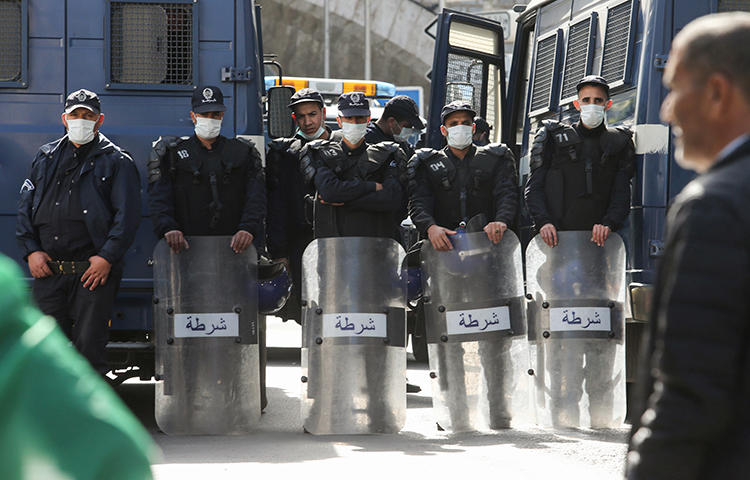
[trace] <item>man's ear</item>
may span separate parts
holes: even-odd
[[[472,123],[472,136],[475,132],[476,134],[476,124],[474,123]]]
[[[94,131],[98,131],[100,128],[104,120],[104,114],[100,114],[99,118],[96,123],[94,127]]]
[[[573,103],[574,106],[576,110],[580,111],[581,110],[580,103],[579,104],[578,100],[574,100]]]
[[[446,127],[444,126],[446,125],[441,125],[440,128],[440,130],[443,136],[446,137],[448,136],[448,132]]]
[[[190,114],[191,119],[193,124],[195,124],[197,122],[195,113],[191,111]]]
[[[342,123],[341,117],[339,116],[337,116],[337,123],[339,127],[339,128],[343,128]]]
[[[609,100],[608,100],[604,107],[605,111],[610,109],[613,103],[611,99]]]
[[[68,127],[66,119],[66,114],[64,113],[62,114],[61,115],[61,119],[62,123],[66,129],[67,132]]]

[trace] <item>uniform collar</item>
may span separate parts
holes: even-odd
[[[592,129],[585,127],[580,120],[575,124],[576,130],[582,135],[586,137],[597,136],[602,134],[606,130],[606,126],[604,122],[603,122],[598,126]]]
[[[712,170],[732,161],[742,154],[750,150],[750,134],[746,133],[738,137],[725,146],[718,155],[716,162],[708,170]]]
[[[216,141],[212,143],[212,148],[209,150],[198,138],[196,134],[193,134],[192,137],[197,145],[201,148],[206,151],[211,151],[211,152],[215,151],[223,145],[225,138],[223,135],[219,135],[216,140]]]

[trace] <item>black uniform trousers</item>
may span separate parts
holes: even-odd
[[[113,306],[122,275],[122,270],[113,268],[105,284],[99,286],[92,291],[84,287],[80,275],[66,274],[54,274],[48,277],[35,279],[32,286],[34,300],[43,313],[54,318],[79,352],[88,360],[95,370],[103,374],[108,372],[105,349],[108,339],[109,322],[112,316]]]

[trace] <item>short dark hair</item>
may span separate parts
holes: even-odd
[[[703,83],[712,73],[721,73],[727,76],[743,93],[746,99],[750,104],[750,49],[746,46],[750,45],[750,12],[728,12],[703,16],[691,22],[680,31],[674,40],[673,46],[681,49],[681,60],[697,81]]]

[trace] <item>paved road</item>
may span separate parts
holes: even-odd
[[[431,410],[430,382],[426,365],[409,363],[408,379],[424,388],[422,392],[408,395],[407,422],[399,435],[347,436],[313,436],[302,432],[298,394],[300,386],[299,361],[294,357],[273,359],[268,365],[268,388],[269,404],[256,434],[243,436],[167,436],[159,432],[153,419],[153,383],[133,381],[120,386],[118,391],[149,430],[162,451],[162,457],[153,467],[156,479],[178,479],[207,478],[213,480],[228,478],[263,478],[273,474],[283,479],[310,476],[314,478],[458,478],[469,475],[473,478],[603,480],[620,478],[626,447],[627,429],[600,432],[586,431],[553,432],[535,429],[502,431],[497,433],[451,435],[438,431]],[[297,338],[294,325],[270,327],[269,344],[286,347],[294,346]]]

